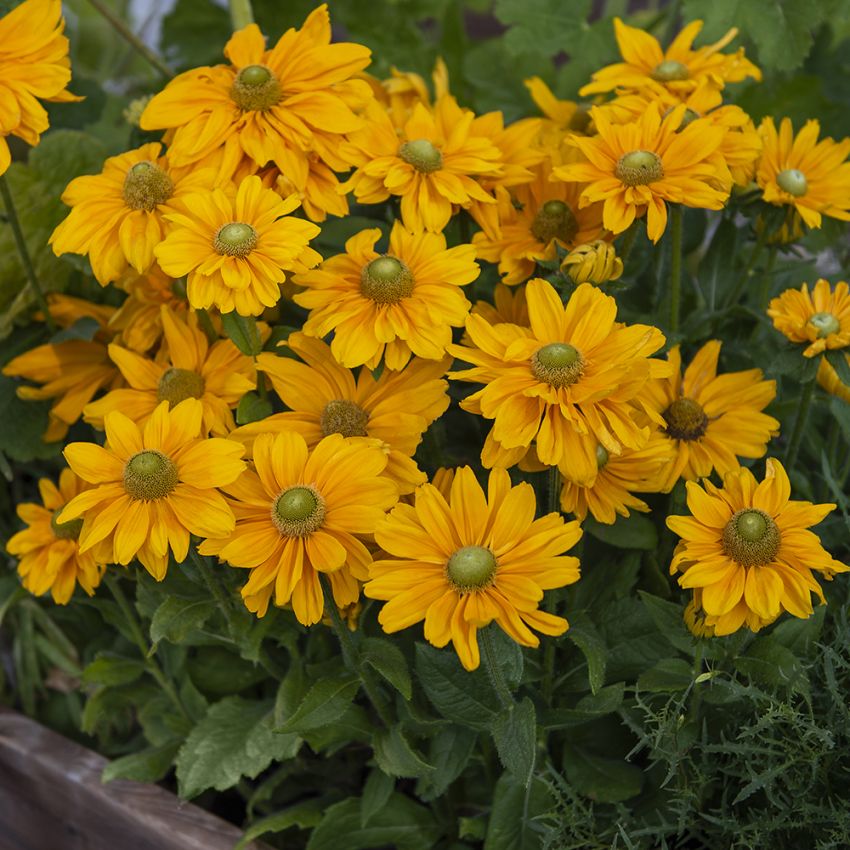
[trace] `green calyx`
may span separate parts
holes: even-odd
[[[461,548],[454,552],[447,562],[446,573],[449,580],[459,591],[470,591],[480,589],[492,583],[497,569],[496,559],[491,550],[485,547],[476,545],[470,545]]]
[[[125,465],[123,476],[123,482],[125,490],[131,498],[144,501],[151,501],[164,498],[175,488],[178,482],[178,472],[174,463],[162,452],[155,450],[145,450],[132,456]]]
[[[417,139],[403,143],[398,150],[398,155],[406,162],[422,173],[431,173],[442,168],[443,160],[441,151],[430,141],[426,139]]]

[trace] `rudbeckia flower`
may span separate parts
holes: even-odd
[[[829,350],[844,348],[850,345],[850,289],[845,281],[839,281],[833,289],[826,279],[819,279],[810,292],[807,282],[803,283],[800,289],[788,289],[779,296],[771,300],[767,313],[772,318],[774,327],[792,342],[807,345],[802,354],[810,358]]]
[[[346,253],[329,258],[318,269],[296,277],[294,282],[306,289],[292,298],[296,303],[311,311],[302,329],[308,335],[321,338],[334,331],[331,349],[335,358],[345,366],[375,368],[383,355],[388,369],[401,369],[413,355],[432,360],[441,360],[451,339],[452,327],[461,327],[471,306],[460,289],[479,277],[479,267],[475,262],[475,250],[470,244],[447,248],[443,234],[408,231],[401,221],[396,221],[390,235],[388,253],[378,253],[374,247],[382,233],[377,229],[363,230],[345,242]]]
[[[263,617],[272,598],[279,607],[290,603],[298,621],[307,626],[321,621],[325,605],[319,574],[328,575],[335,603],[342,608],[357,601],[372,558],[361,538],[370,534],[399,496],[395,484],[383,475],[388,458],[377,440],[370,443],[349,441],[338,433],[324,438],[310,452],[301,434],[286,431],[275,434],[260,434],[253,442],[253,467],[224,489],[237,516],[235,531],[204,541],[199,550],[204,555],[215,555],[232,566],[251,570],[242,594],[248,608]]]
[[[127,565],[136,557],[158,582],[165,578],[170,551],[178,563],[186,559],[191,534],[202,537],[227,535],[234,529],[235,517],[217,488],[232,483],[245,468],[243,445],[226,439],[201,437],[203,405],[195,399],[187,399],[170,410],[168,401],[161,402],[142,430],[119,411],[109,412],[104,419],[107,447],[81,442],[68,444],[63,454],[77,476],[95,486],[75,496],[57,517],[57,523],[84,519],[79,539],[80,551],[84,553],[105,541],[110,547],[109,563]]]
[[[545,591],[571,584],[579,579],[579,559],[564,554],[582,537],[578,522],[567,522],[556,512],[535,520],[536,503],[533,488],[525,482],[513,487],[505,469],[490,472],[487,496],[467,466],[455,473],[447,499],[432,483],[417,488],[414,506],[400,503],[375,530],[376,541],[391,558],[374,561],[369,569],[371,579],[364,589],[365,596],[386,601],[377,618],[386,632],[396,632],[424,620],[424,638],[439,648],[451,641],[463,666],[469,671],[480,666],[477,632],[494,620],[512,639],[523,646],[538,647],[539,639],[530,629],[552,636],[563,634],[569,626],[566,619],[538,609]]]
[[[730,634],[745,625],[754,632],[777,619],[784,610],[798,618],[808,618],[813,612],[811,598],[812,592],[823,602],[823,593],[814,573],[819,573],[827,579],[850,568],[829,555],[809,527],[821,522],[836,506],[790,500],[790,484],[785,470],[777,460],[767,459],[765,479],[759,483],[746,467],[727,474],[721,489],[705,479],[702,486],[694,482],[687,483],[687,503],[692,516],[672,516],[667,518],[667,526],[683,539],[676,548],[670,569],[671,574],[680,573],[678,580],[682,587],[700,591],[699,605],[704,615],[704,625],[713,629],[716,635]]]
[[[494,286],[492,303],[482,300],[476,301],[472,308],[471,313],[480,316],[491,325],[506,323],[527,327],[529,323],[528,309],[524,286],[512,287],[499,283]],[[468,336],[463,342],[469,343]]]

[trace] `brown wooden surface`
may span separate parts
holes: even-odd
[[[119,780],[103,785],[100,776],[107,759],[13,711],[0,706],[0,850],[231,850],[242,834],[239,829],[198,807],[181,801],[172,794],[158,786]],[[254,850],[262,850],[264,845],[253,843]]]

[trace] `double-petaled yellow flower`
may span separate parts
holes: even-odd
[[[834,288],[824,279],[819,279],[810,292],[808,284],[803,283],[800,289],[788,289],[771,301],[767,313],[772,319],[774,327],[792,342],[807,345],[802,354],[810,358],[829,350],[844,348],[850,345],[850,289],[845,281],[839,281]]]

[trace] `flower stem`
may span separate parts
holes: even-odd
[[[6,211],[8,222],[11,228],[18,252],[27,277],[41,309],[44,314],[46,323],[49,330],[53,331],[55,327],[49,308],[47,300],[38,280],[32,260],[29,253],[8,183],[5,176],[0,176],[0,191]]]
[[[559,469],[557,465],[549,466],[548,475],[548,508],[547,513],[561,513],[560,505],[561,477]]]
[[[763,228],[758,237],[747,263],[728,298],[726,305],[728,307],[734,306],[737,302],[763,250],[766,243],[767,233],[767,229]]]
[[[126,23],[118,16],[101,0],[89,0],[89,2],[106,21],[153,67],[166,78],[172,78],[175,74],[170,67],[128,27]]]
[[[207,559],[198,552],[194,546],[190,546],[189,550],[191,559],[201,574],[210,592],[217,603],[226,620],[231,637],[235,634],[234,610],[230,596]]]
[[[812,379],[803,384],[801,397],[797,416],[785,459],[785,467],[789,474],[793,468],[798,455],[816,384],[816,380]]]
[[[638,229],[638,222],[636,219],[625,233],[619,256],[623,264],[623,273],[625,273],[626,265],[637,237]]]
[[[239,30],[255,22],[251,2],[251,0],[229,0],[229,5],[232,23],[234,31]]]
[[[151,648],[142,631],[141,626],[116,576],[107,573],[104,577],[104,582],[108,587],[124,617],[129,629],[140,652],[144,663],[149,672],[172,702],[184,719],[191,721],[191,717],[182,702],[174,685],[166,675],[155,658],[150,654]]]
[[[334,631],[340,643],[344,661],[349,668],[358,675],[365,691],[385,727],[389,729],[393,725],[388,706],[380,691],[370,670],[360,663],[359,656],[350,632],[340,615],[334,599],[330,579],[324,574],[320,575],[325,603],[325,609],[332,622]]]
[[[481,655],[487,675],[503,708],[513,705],[515,701],[497,661],[497,655],[493,639],[493,633],[494,625],[490,625],[480,631],[478,635],[481,651]]]
[[[682,222],[682,206],[675,203],[670,209],[671,240],[670,293],[670,330],[671,334],[677,333],[679,329],[681,290],[682,252],[682,235],[683,231]]]

